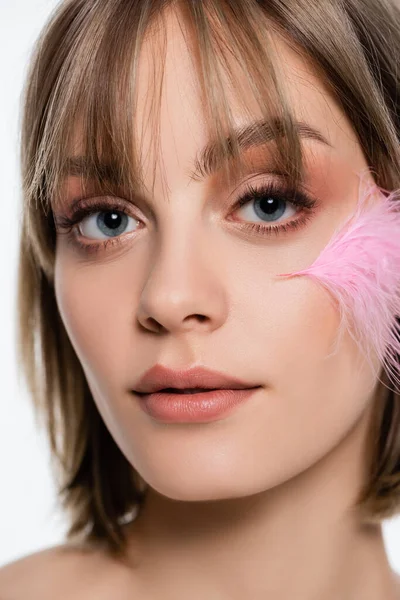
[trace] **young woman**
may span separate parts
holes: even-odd
[[[67,0],[61,3],[38,40],[25,90],[22,138],[24,209],[20,261],[19,298],[21,360],[37,406],[48,427],[62,501],[72,525],[65,544],[21,559],[0,570],[0,598],[149,599],[399,600],[400,577],[390,569],[382,535],[382,520],[400,512],[400,396],[376,343],[367,357],[360,339],[375,342],[382,337],[384,313],[397,325],[399,217],[382,209],[400,186],[400,10],[389,0],[184,0]],[[346,238],[336,238],[369,190],[375,190],[376,219],[370,216]],[[290,275],[320,263],[331,290],[313,276]],[[364,265],[373,285],[367,288],[358,271]],[[332,291],[347,290],[345,305]],[[382,257],[380,278],[373,257]],[[391,288],[382,282],[389,273]]]

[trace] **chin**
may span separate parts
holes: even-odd
[[[166,478],[161,474],[146,478],[146,483],[159,494],[164,496],[172,500],[194,502],[224,500],[255,495],[265,490],[265,481],[259,481],[258,484],[254,480],[246,482],[238,475],[221,477],[219,473],[212,474],[208,468],[207,473],[202,475],[198,473],[176,473],[167,472]]]

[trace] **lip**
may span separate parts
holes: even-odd
[[[142,410],[158,421],[165,423],[203,423],[217,420],[228,416],[234,408],[243,403],[252,396],[257,389],[261,389],[261,387],[246,389],[217,389],[211,391],[184,395],[179,393],[158,392],[140,395],[139,399],[139,403]]]
[[[133,391],[140,394],[152,394],[166,388],[187,389],[201,388],[210,390],[223,389],[238,390],[259,387],[260,383],[248,382],[244,382],[238,379],[220,372],[200,366],[196,366],[186,370],[174,370],[159,364],[156,364],[144,373],[144,374],[137,383]],[[190,395],[185,397],[190,399]]]

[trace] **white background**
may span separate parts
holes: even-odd
[[[0,159],[2,224],[0,237],[1,277],[0,301],[1,335],[1,380],[4,384],[0,396],[0,566],[24,555],[62,542],[66,524],[57,507],[54,488],[49,467],[49,456],[44,435],[35,424],[29,398],[23,384],[18,384],[15,353],[15,309],[17,262],[17,249],[21,201],[18,156],[19,116],[20,96],[28,59],[33,43],[51,11],[57,4],[56,0],[0,0],[0,80],[3,86],[0,95]],[[400,573],[400,516],[384,523],[383,528],[388,557],[393,568]]]

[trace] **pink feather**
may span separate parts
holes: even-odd
[[[389,193],[373,183],[362,182],[356,209],[335,232],[330,241],[310,267],[296,272],[281,274],[277,277],[288,277],[306,275],[323,285],[337,303],[340,316],[340,337],[345,327],[349,332],[372,367],[371,352],[376,354],[387,373],[391,382],[400,389],[400,203],[400,189]]]

